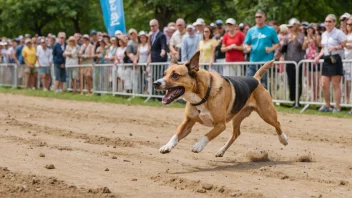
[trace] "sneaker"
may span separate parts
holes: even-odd
[[[46,88],[44,88],[43,91],[46,92],[49,90]]]
[[[32,87],[32,90],[35,90],[35,87]]]
[[[341,110],[337,108],[333,108],[333,112],[332,110],[333,113],[337,113],[341,111]]]
[[[348,114],[352,115],[352,108],[348,113]]]
[[[317,111],[322,112],[332,112],[333,110],[333,108],[329,107],[328,107],[325,105],[324,105]]]
[[[56,94],[60,92],[61,91],[57,90],[55,92]]]

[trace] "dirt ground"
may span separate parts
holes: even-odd
[[[269,126],[254,113],[242,123],[241,135],[222,158],[216,158],[215,153],[227,140],[231,131],[230,123],[222,134],[207,145],[201,153],[191,153],[191,147],[210,129],[199,125],[195,126],[192,133],[178,144],[169,154],[160,154],[158,148],[167,143],[183,119],[183,109],[107,104],[49,99],[16,95],[0,94],[0,197],[158,197],[281,197],[352,197],[352,120],[327,117],[279,113],[279,119],[289,139],[289,144],[285,147],[280,144],[273,127]],[[248,153],[252,152],[259,153],[264,151],[268,153],[270,162],[249,162]],[[301,156],[312,156],[313,162],[296,162]],[[45,167],[52,164],[56,168],[50,169]]]

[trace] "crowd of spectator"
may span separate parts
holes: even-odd
[[[59,32],[56,36],[50,33],[46,36],[42,36],[26,34],[13,39],[2,37],[0,44],[0,63],[13,63],[23,68],[23,74],[27,89],[36,89],[38,80],[38,72],[41,79],[41,85],[44,91],[52,90],[57,93],[64,92],[64,82],[66,82],[66,73],[65,68],[70,65],[103,64],[139,63],[166,62],[173,58],[181,62],[187,62],[199,49],[202,68],[211,71],[216,71],[223,75],[234,75],[237,69],[227,65],[215,66],[214,62],[262,62],[274,59],[280,61],[293,61],[297,63],[304,59],[314,60],[317,64],[320,59],[324,59],[322,70],[315,63],[309,67],[309,71],[320,77],[309,81],[312,88],[312,96],[315,101],[319,96],[321,83],[326,104],[321,107],[318,111],[327,112],[340,112],[341,89],[340,84],[342,77],[346,78],[347,96],[349,101],[351,86],[351,70],[343,70],[342,59],[352,59],[352,16],[345,12],[338,20],[335,15],[329,14],[323,23],[315,23],[301,22],[294,18],[290,19],[287,24],[278,24],[275,20],[267,21],[265,13],[259,10],[255,14],[255,26],[239,23],[233,18],[229,18],[224,22],[219,19],[207,25],[202,18],[198,18],[194,23],[186,24],[182,18],[170,23],[160,31],[158,20],[152,19],[149,23],[150,31],[141,31],[131,28],[126,35],[118,30],[112,35],[94,30],[87,34],[76,33],[68,38],[64,32]],[[92,72],[92,67],[72,68],[71,83],[73,92],[77,92],[78,86],[83,80],[79,78],[82,73],[89,96],[93,85]],[[288,64],[283,68],[279,68],[287,73],[291,102],[296,100],[296,85],[299,86],[299,98],[302,93],[302,68],[299,68],[298,84],[296,80],[296,64]],[[131,76],[132,67],[118,67],[117,76],[126,92],[131,92],[133,88]],[[336,104],[334,108],[330,103],[330,83],[332,83]],[[254,75],[258,68],[254,65],[246,68],[246,73],[249,77]],[[265,75],[262,80],[263,85],[267,87]],[[78,91],[83,94],[82,89]],[[340,25],[336,26],[339,20]]]

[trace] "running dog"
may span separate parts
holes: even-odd
[[[271,97],[267,90],[260,84],[260,80],[274,62],[272,61],[265,63],[256,73],[254,77],[224,77],[215,72],[209,72],[205,70],[199,70],[199,60],[200,52],[198,51],[188,63],[178,65],[177,61],[172,60],[170,66],[164,73],[164,77],[152,83],[156,90],[163,90],[167,93],[162,99],[162,104],[169,104],[181,97],[187,101],[183,123],[178,128],[176,134],[172,136],[168,143],[160,148],[160,153],[168,153],[177,145],[179,141],[187,136],[191,131],[195,123],[199,123],[212,129],[195,144],[192,148],[193,152],[198,153],[202,151],[209,141],[211,141],[226,129],[226,123],[232,120],[232,135],[223,147],[216,152],[216,157],[222,157],[227,150],[240,134],[240,126],[242,121],[251,114],[252,111],[256,111],[263,120],[275,128],[280,142],[284,145],[288,145],[287,137],[281,128],[277,118],[277,113],[272,103]]]

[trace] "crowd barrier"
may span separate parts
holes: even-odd
[[[70,91],[74,90],[74,81],[77,90],[87,91],[86,83],[87,77],[91,77],[93,81],[92,88],[93,93],[129,96],[132,97],[145,97],[146,101],[152,98],[160,98],[166,93],[153,89],[152,82],[162,77],[164,72],[168,67],[170,63],[150,63],[149,65],[145,64],[120,64],[116,65],[112,64],[97,64],[75,65],[66,66],[66,88]],[[262,82],[266,87],[275,103],[294,104],[296,105],[301,104],[305,105],[302,112],[310,105],[321,105],[325,104],[321,85],[321,80],[322,60],[316,65],[313,60],[303,60],[298,63],[291,61],[275,61],[274,64],[263,78]],[[224,63],[214,63],[210,70],[215,71],[225,76],[245,76],[250,73],[254,74],[257,69],[265,63],[263,62],[228,62]],[[0,86],[25,87],[26,78],[23,66],[14,64],[0,64]],[[341,107],[352,107],[350,103],[352,71],[352,60],[343,60],[345,73],[341,83],[342,92]],[[209,69],[209,64],[200,64],[200,68]],[[333,91],[331,91],[331,100],[333,105],[335,104]],[[37,86],[40,87],[39,75]],[[52,75],[54,83],[54,75]],[[291,88],[288,84],[292,84]]]

